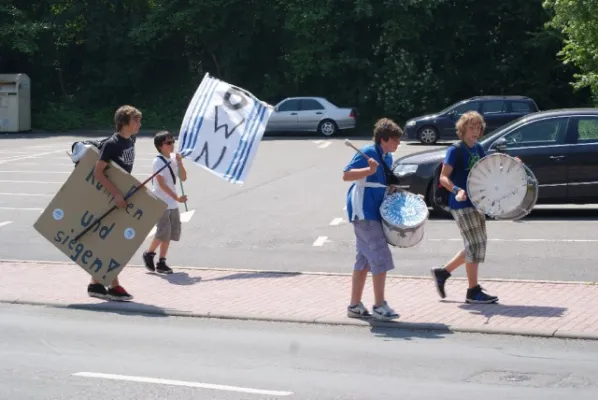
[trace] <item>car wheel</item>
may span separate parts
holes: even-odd
[[[424,144],[429,145],[435,144],[438,140],[439,139],[439,135],[437,129],[431,126],[424,126],[419,130],[418,134],[418,138],[420,142]]]
[[[326,136],[331,136],[335,134],[337,132],[338,128],[336,124],[333,120],[322,120],[318,126],[318,132]]]

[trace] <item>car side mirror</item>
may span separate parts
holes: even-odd
[[[504,152],[506,151],[508,147],[507,140],[504,138],[500,138],[495,141],[493,146],[496,150],[500,152]]]

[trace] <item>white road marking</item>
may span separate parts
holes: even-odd
[[[27,196],[34,197],[48,197],[55,196],[52,194],[47,194],[29,193],[0,193],[0,196],[20,196],[29,197]]]
[[[323,143],[323,140],[316,140],[311,142],[315,143],[313,144],[318,144]]]
[[[0,170],[0,173],[23,173],[28,174],[26,173],[33,174],[70,174],[74,171],[42,171],[22,170]]]
[[[324,246],[323,245],[324,243],[329,242],[327,236],[320,236],[313,242],[313,246],[318,247]]]
[[[0,207],[0,210],[15,211],[42,211],[45,209],[39,208],[24,208],[6,207]]]
[[[180,219],[182,223],[185,223],[190,221],[195,212],[195,210],[191,210],[180,214]]]
[[[344,219],[342,218],[335,218],[331,221],[330,225],[333,226],[337,226],[344,222]]]
[[[39,153],[27,156],[22,156],[12,157],[8,159],[6,159],[0,160],[0,164],[2,164],[19,160],[33,158],[38,158],[45,155],[52,154],[63,151],[61,150],[55,150],[57,151],[52,151],[43,153]]]
[[[534,242],[557,243],[561,242],[564,243],[591,243],[598,242],[598,239],[540,239],[533,238],[535,239],[524,239],[526,238],[518,239],[509,239],[491,238],[487,241],[504,242]],[[461,238],[450,238],[446,239],[428,239],[428,241],[436,241],[434,242],[443,241],[458,241],[460,242],[464,240]]]
[[[323,149],[328,147],[333,143],[329,141],[327,142],[325,142],[319,145],[318,148]]]
[[[42,184],[63,184],[66,182],[59,182],[43,181],[39,181],[19,180],[0,180],[0,183],[23,183]]]
[[[3,221],[5,222],[0,222],[0,227],[2,227],[10,224],[14,222],[12,221]]]
[[[97,378],[117,380],[167,385],[191,387],[205,389],[225,391],[244,393],[251,394],[256,394],[268,396],[288,396],[293,394],[293,392],[285,391],[278,391],[257,389],[233,386],[184,381],[173,380],[154,378],[99,373],[83,372],[73,374],[73,376],[92,378]]]

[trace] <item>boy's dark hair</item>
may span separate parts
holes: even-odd
[[[114,121],[116,126],[116,131],[120,131],[124,125],[128,125],[131,121],[131,119],[137,119],[142,117],[142,113],[136,108],[129,105],[125,105],[118,108],[115,113],[114,117]]]
[[[161,146],[169,139],[173,139],[174,141],[174,136],[171,132],[164,130],[156,133],[154,137],[154,144],[159,153]]]
[[[402,130],[392,119],[386,118],[381,118],[376,122],[374,126],[373,139],[377,145],[383,140],[387,141],[392,138],[400,138],[403,134]]]

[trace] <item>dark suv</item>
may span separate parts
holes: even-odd
[[[539,111],[537,105],[533,99],[522,96],[477,96],[459,102],[435,114],[427,115],[408,120],[405,126],[406,135],[410,139],[416,139],[425,144],[434,144],[440,139],[453,139],[457,138],[455,124],[461,115],[469,111],[478,111],[484,118],[487,125],[485,132],[487,134],[504,125],[527,114]]]

